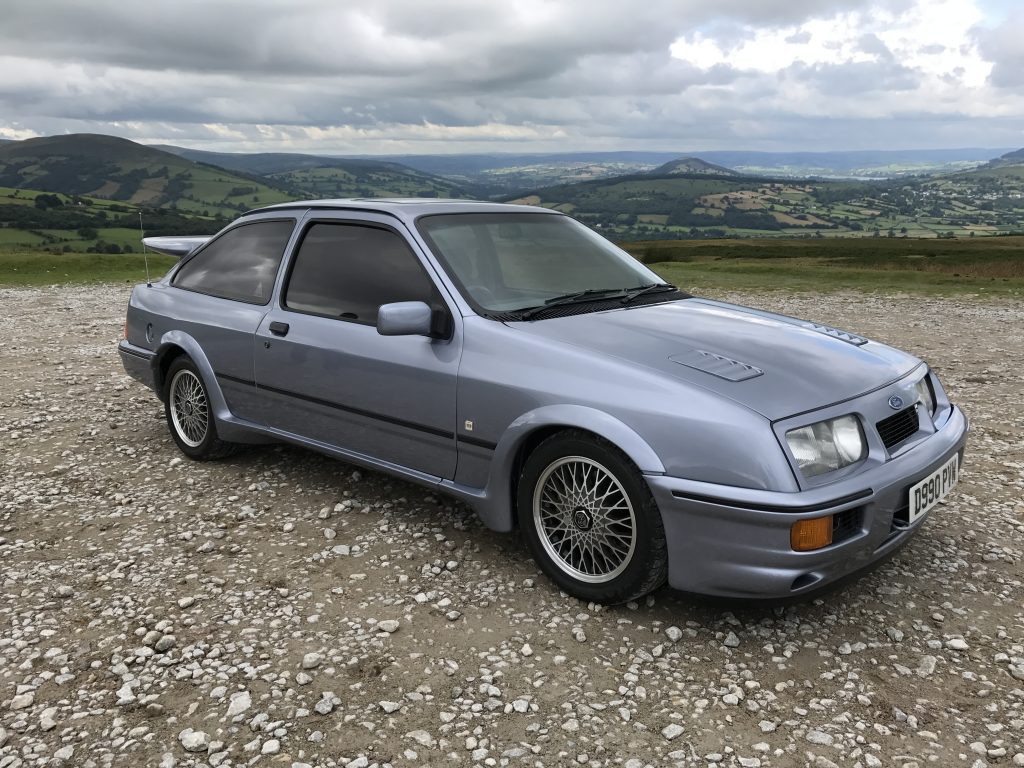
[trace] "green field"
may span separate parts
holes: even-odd
[[[42,252],[0,252],[0,286],[29,286],[74,283],[112,283],[121,282],[136,283],[144,281],[146,273],[144,257],[141,253],[123,254],[70,253],[56,254]],[[166,273],[175,262],[174,258],[150,253],[148,257],[151,277],[155,279]]]
[[[853,238],[821,240],[753,240],[655,241],[624,244],[626,249],[666,279],[689,291],[705,293],[709,290],[785,290],[805,292],[844,290],[891,293],[1024,295],[1024,237],[989,237],[947,240],[927,239]]]
[[[651,241],[626,244],[626,249],[669,281],[695,293],[707,294],[718,290],[823,292],[845,290],[887,293],[899,292],[933,294],[1024,295],[1024,237],[992,237],[949,240],[880,239]],[[143,258],[140,253],[122,254],[49,253],[12,250],[0,253],[0,285],[36,285],[62,283],[139,282],[145,277]],[[175,261],[171,258],[149,254],[152,276],[162,275]],[[138,237],[135,233],[125,231],[124,238]]]

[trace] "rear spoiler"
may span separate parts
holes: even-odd
[[[145,247],[162,254],[175,256],[180,259],[189,254],[210,240],[212,236],[164,236],[160,237],[145,237],[142,241]]]

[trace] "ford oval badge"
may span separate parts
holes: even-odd
[[[904,401],[901,397],[897,395],[893,395],[888,399],[888,403],[890,407],[894,410],[898,410],[902,409],[904,405]]]

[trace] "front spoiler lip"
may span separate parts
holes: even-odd
[[[906,528],[893,525],[893,514],[906,504],[905,489],[947,461],[955,453],[962,457],[970,424],[961,410],[955,407],[945,425],[915,449],[867,472],[826,487],[791,493],[727,487],[657,475],[644,476],[661,510],[668,545],[670,586],[685,592],[740,599],[777,599],[810,594],[865,569],[903,546],[920,528],[932,511]],[[794,521],[858,509],[861,527],[853,535],[831,546],[808,552],[794,552],[789,543],[789,529]]]

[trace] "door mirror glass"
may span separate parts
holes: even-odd
[[[432,320],[433,312],[427,304],[421,301],[407,301],[381,305],[378,310],[376,327],[379,335],[390,336],[420,335],[427,336],[432,336]]]

